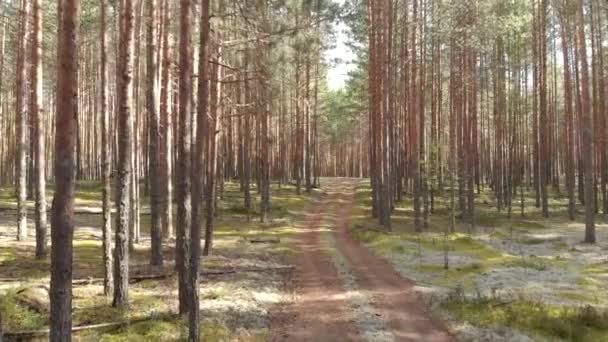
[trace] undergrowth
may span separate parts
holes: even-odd
[[[575,342],[598,342],[608,340],[608,311],[591,306],[568,306],[548,304],[528,299],[521,298],[512,300],[493,296],[476,296],[470,297],[466,296],[461,288],[452,292],[446,301],[442,304],[443,308],[460,320],[472,323],[478,326],[487,327],[510,327],[527,333],[533,336],[540,336],[553,340],[557,338]]]

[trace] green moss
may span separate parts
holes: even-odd
[[[34,311],[18,303],[16,299],[16,294],[17,290],[10,290],[0,296],[0,311],[2,314],[2,320],[3,328],[7,331],[12,331],[33,330],[42,328],[47,320],[46,315]]]
[[[395,253],[417,253],[419,244],[423,250],[443,251],[445,248],[444,242],[445,238],[442,234],[434,233],[411,233],[393,234],[371,229],[365,229],[361,224],[355,224],[352,234],[356,239],[366,244],[380,253],[386,254]],[[457,233],[458,234],[450,234],[447,239],[449,251],[490,262],[494,260],[503,258],[503,253],[490,247],[479,241],[469,236]]]
[[[535,221],[529,220],[520,220],[516,222],[515,226],[518,228],[542,229],[547,227],[543,224],[543,223]]]
[[[202,300],[213,300],[225,298],[230,296],[230,292],[228,287],[224,286],[217,286],[219,284],[215,284],[216,286],[210,287],[206,287],[201,290],[201,296],[200,296]]]
[[[205,341],[214,342],[218,342],[227,341],[231,340],[231,330],[224,325],[216,321],[210,320],[204,320],[201,324],[201,333]]]
[[[371,230],[355,229],[357,230],[353,230],[353,235],[356,239],[365,243],[378,252],[382,254],[393,253],[398,253],[415,252],[415,247],[410,244],[404,245],[404,242],[399,235],[390,234],[382,232]]]
[[[560,296],[559,297],[559,298],[566,299],[577,302],[590,303],[596,300],[597,299],[595,295],[593,295],[587,294],[587,291],[575,290],[577,291],[563,290],[561,291],[556,291],[556,295]]]
[[[459,319],[475,325],[486,327],[508,326],[528,333],[534,336],[541,336],[551,339],[559,338],[571,341],[605,341],[608,337],[608,314],[593,307],[571,307],[552,305],[529,301],[504,302],[498,299],[482,299],[473,301],[454,301],[446,303],[442,306]]]
[[[550,259],[544,258],[531,258],[509,257],[499,264],[503,267],[518,267],[530,269],[538,271],[543,271],[547,270],[552,267],[562,265],[560,266],[565,266],[564,262],[557,260]]]
[[[16,259],[17,255],[15,252],[16,251],[12,248],[7,248],[9,247],[1,249],[0,252],[0,262],[3,263],[9,261],[13,261]]]
[[[547,242],[547,240],[545,239],[533,237],[529,237],[525,238],[519,239],[519,242],[523,244],[530,245],[537,245],[542,244]]]
[[[50,272],[50,262],[49,258],[41,259],[35,259],[34,254],[35,254],[33,246],[24,248],[4,247],[0,249],[0,272],[6,277],[18,278],[24,281],[31,281],[49,277]]]
[[[582,276],[583,277],[579,277],[576,281],[577,284],[585,286],[596,286],[601,284],[603,283],[596,279],[595,278]]]
[[[170,308],[167,300],[163,297],[158,295],[156,290],[146,291],[139,288],[132,288],[130,294],[130,303],[128,308],[113,307],[110,300],[101,294],[91,294],[87,288],[76,288],[74,295],[74,306],[73,319],[76,325],[88,324],[145,318],[159,313],[168,312]]]
[[[602,275],[608,275],[608,262],[599,262],[601,263],[596,263],[588,265],[584,268],[583,272],[587,274]]]
[[[501,214],[494,211],[489,211],[483,210],[485,211],[478,211],[475,218],[475,222],[480,225],[490,227],[496,227],[504,225],[504,218]]]
[[[561,239],[560,239],[553,241],[552,244],[555,249],[567,249],[569,246],[567,242]]]
[[[433,281],[443,285],[453,285],[456,280],[456,282],[471,283],[472,277],[484,272],[489,268],[486,266],[476,262],[464,266],[452,267],[446,270],[443,264],[420,264],[416,266],[416,271],[436,274],[438,277]]]
[[[283,258],[289,258],[295,256],[298,252],[293,248],[291,244],[286,242],[281,242],[277,244],[273,244],[272,248],[268,249],[270,253]]]
[[[447,239],[448,248],[450,252],[456,252],[460,254],[480,259],[486,262],[492,261],[494,259],[499,259],[503,257],[503,253],[490,247],[475,239],[469,236],[457,233],[455,234],[450,234]],[[440,234],[421,234],[420,237],[413,235],[405,235],[402,238],[412,242],[417,242],[419,238],[423,247],[429,249],[437,251],[442,251],[445,249],[444,242],[444,236]]]
[[[181,335],[184,330],[184,324],[179,321],[150,320],[129,325],[114,332],[104,334],[100,336],[99,341],[106,342],[139,341],[143,342],[152,341],[177,341],[181,339]]]

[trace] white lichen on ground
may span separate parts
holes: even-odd
[[[213,255],[202,259],[201,271],[213,274],[202,276],[200,285],[201,331],[205,341],[262,341],[268,338],[272,312],[293,302],[293,294],[285,292],[285,275],[290,266],[289,259],[293,254],[289,239],[297,229],[292,223],[298,220],[298,212],[306,210],[311,197],[294,195],[294,189],[285,187],[272,190],[284,198],[280,210],[271,224],[264,224],[228,213],[217,219]],[[152,268],[148,263],[150,243],[148,236],[149,216],[142,215],[143,238],[130,255],[131,275],[169,274],[168,278],[139,281],[129,286],[130,304],[128,309],[112,308],[112,298],[104,296],[100,279],[103,275],[101,255],[101,233],[102,215],[79,212],[75,214],[76,228],[74,239],[74,279],[90,279],[92,283],[75,285],[73,295],[73,325],[82,325],[138,319],[147,320],[109,331],[85,331],[74,337],[81,341],[181,341],[187,333],[186,323],[175,314],[178,310],[177,278],[173,261],[174,240],[167,240],[164,246],[165,266]],[[23,242],[15,242],[16,230],[16,211],[8,205],[9,209],[0,210],[0,309],[3,313],[3,324],[5,332],[41,329],[48,325],[48,313],[39,314],[27,307],[16,302],[16,292],[25,287],[49,284],[50,261],[34,259],[35,241],[32,237]],[[226,202],[231,201],[229,207],[241,205],[242,198],[234,194],[238,191],[238,185],[227,184]],[[249,238],[278,238],[280,243],[250,243]],[[34,232],[33,221],[27,220],[31,236]],[[99,201],[91,201],[91,205],[99,205]]]
[[[584,228],[583,223],[573,223],[562,218],[543,220],[539,223],[514,220],[525,223],[520,227],[511,228],[506,226],[490,227],[479,226],[470,234],[451,234],[447,240],[449,255],[449,269],[444,271],[444,234],[436,232],[413,233],[409,218],[403,219],[407,224],[396,229],[397,233],[386,233],[376,229],[377,223],[368,218],[368,204],[360,200],[358,211],[351,233],[375,253],[386,258],[403,277],[416,281],[418,293],[448,325],[459,340],[467,341],[543,341],[543,336],[530,336],[523,332],[506,326],[490,327],[479,327],[456,319],[440,307],[455,289],[460,288],[464,290],[464,296],[474,301],[476,297],[496,297],[507,305],[512,301],[528,301],[575,308],[591,305],[599,309],[608,307],[608,225],[596,224],[597,242],[594,246],[582,243]],[[471,246],[463,245],[464,241]]]

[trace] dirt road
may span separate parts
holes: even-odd
[[[346,179],[331,179],[324,182],[323,187],[324,193],[303,220],[295,243],[299,250],[293,282],[296,301],[273,325],[272,341],[415,341],[436,342],[453,340],[441,324],[431,319],[423,304],[419,301],[413,289],[413,283],[397,274],[388,262],[372,254],[349,235],[349,227],[357,181]]]

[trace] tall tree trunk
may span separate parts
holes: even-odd
[[[270,162],[269,155],[271,143],[270,131],[269,129],[271,100],[270,95],[271,75],[269,69],[271,43],[264,41],[258,51],[258,66],[261,71],[259,95],[261,98],[259,101],[259,110],[261,123],[259,140],[260,144],[260,198],[260,218],[261,222],[265,222],[269,220],[270,208]],[[268,17],[268,5],[267,0],[259,0],[258,6],[258,10],[261,16],[261,28],[264,36],[269,36],[271,33],[270,21]],[[300,167],[303,165],[302,154],[299,163]],[[300,145],[303,149],[303,140]]]
[[[108,107],[107,58],[107,7],[106,0],[102,0],[100,5],[101,46],[101,64],[100,77],[101,97],[102,135],[102,162],[103,186],[102,201],[103,215],[102,238],[102,248],[104,268],[104,295],[109,296],[113,291],[113,279],[112,266],[111,243],[111,194],[112,184],[111,175],[112,171],[110,139],[110,117]]]
[[[146,84],[146,102],[148,114],[149,134],[149,170],[150,194],[150,224],[151,246],[150,265],[162,265],[163,261],[162,250],[162,241],[160,185],[160,163],[159,144],[160,138],[157,84],[156,33],[156,12],[157,0],[147,0],[146,6],[147,12],[147,68],[146,75],[147,79]]]
[[[52,241],[51,250],[50,310],[50,331],[49,340],[55,342],[71,341],[72,315],[72,271],[74,220],[74,158],[75,136],[78,93],[77,81],[78,65],[78,46],[77,41],[79,24],[80,0],[60,0],[58,8],[59,17],[58,44],[58,62],[56,104],[55,141],[55,158],[54,165],[56,189],[52,206],[51,237]]]
[[[199,341],[200,335],[199,324],[200,320],[199,307],[199,268],[201,251],[200,242],[202,221],[201,208],[203,193],[203,183],[204,169],[203,156],[205,144],[204,140],[209,139],[205,124],[208,107],[209,84],[208,79],[208,64],[209,20],[209,14],[210,0],[201,1],[200,31],[199,64],[198,103],[196,120],[197,130],[192,172],[193,177],[192,186],[192,223],[191,236],[192,246],[190,260],[189,281],[191,298],[189,298],[192,305],[189,312],[189,341]],[[207,197],[207,221],[213,220],[213,215],[208,213],[213,207],[211,198]],[[212,187],[214,182],[210,182]]]
[[[170,47],[171,41],[169,37],[170,28],[169,21],[170,4],[169,0],[164,0],[163,12],[162,51],[162,61],[160,106],[161,128],[162,132],[161,137],[161,156],[162,174],[160,178],[162,183],[161,194],[162,212],[161,216],[162,220],[163,232],[165,238],[170,238],[174,237],[173,226],[173,157],[172,114],[170,110],[171,78],[171,66]]]
[[[590,106],[589,71],[586,46],[585,33],[584,10],[584,0],[578,0],[577,13],[578,51],[578,59],[580,62],[581,105],[582,125],[582,146],[581,150],[583,162],[584,177],[585,217],[585,243],[596,243],[595,224],[594,180],[593,163],[593,125]]]
[[[35,208],[36,230],[36,258],[42,259],[46,256],[47,230],[46,195],[45,168],[46,163],[45,156],[45,142],[44,119],[42,104],[42,12],[40,0],[34,0],[32,7],[32,24],[31,59],[32,67],[30,71],[31,77],[31,88],[30,115],[32,115],[34,124],[34,154],[35,158],[34,169],[36,184]]]
[[[179,87],[178,91],[179,111],[179,131],[178,180],[177,189],[178,195],[176,254],[176,265],[178,270],[179,312],[186,315],[191,308],[191,296],[188,292],[188,274],[190,254],[190,234],[192,214],[191,209],[191,130],[189,126],[191,121],[191,106],[192,84],[191,79],[192,71],[191,24],[192,0],[180,0],[180,28],[179,51]]]
[[[205,215],[206,222],[205,229],[205,239],[203,255],[207,256],[211,254],[213,243],[213,238],[214,220],[216,200],[216,173],[218,165],[218,154],[217,150],[218,138],[218,121],[221,110],[220,104],[221,94],[221,83],[216,80],[213,84],[212,104],[208,115],[207,148],[206,154],[207,158],[206,173],[206,183],[205,198],[206,196]],[[214,68],[213,76],[217,80],[221,79],[221,49],[218,48],[217,64]],[[208,41],[208,32],[209,28],[207,27],[204,32]],[[204,93],[208,95],[208,88]],[[208,18],[205,19],[208,27]],[[206,99],[203,104],[207,105]],[[203,43],[201,36],[201,44]],[[203,96],[203,93],[198,94]]]
[[[133,0],[122,0],[119,13],[122,17],[121,21],[119,61],[117,81],[118,113],[119,158],[117,168],[118,178],[116,200],[117,211],[114,256],[114,289],[113,306],[123,306],[128,304],[129,250],[129,235],[131,207],[132,206],[130,193],[133,189],[132,179],[133,133],[133,63],[134,9]]]
[[[28,144],[27,133],[28,122],[27,117],[28,107],[27,109],[28,95],[27,73],[28,65],[27,50],[28,42],[31,40],[28,22],[30,9],[29,0],[22,0],[23,5],[21,13],[19,51],[20,56],[17,60],[17,98],[15,111],[17,114],[17,160],[16,167],[17,187],[16,191],[17,197],[17,240],[24,240],[27,236],[27,208],[26,204],[27,194],[27,148]]]
[[[565,17],[562,13],[561,20],[562,52],[563,56],[564,97],[565,111],[565,135],[564,144],[566,157],[565,155],[566,188],[568,195],[568,213],[570,220],[574,220],[575,216],[575,192],[574,157],[574,148],[575,144],[574,137],[574,122],[573,117],[574,113],[572,95],[572,83],[570,57],[570,50],[566,26]]]
[[[538,38],[539,70],[538,84],[539,90],[539,121],[540,125],[539,132],[539,142],[540,150],[538,155],[540,168],[539,182],[541,197],[542,217],[549,217],[548,208],[548,196],[547,187],[549,172],[550,160],[550,156],[547,152],[548,146],[548,122],[547,113],[548,109],[547,102],[547,76],[546,29],[547,25],[546,20],[547,4],[547,0],[541,0],[539,11],[539,34]]]

